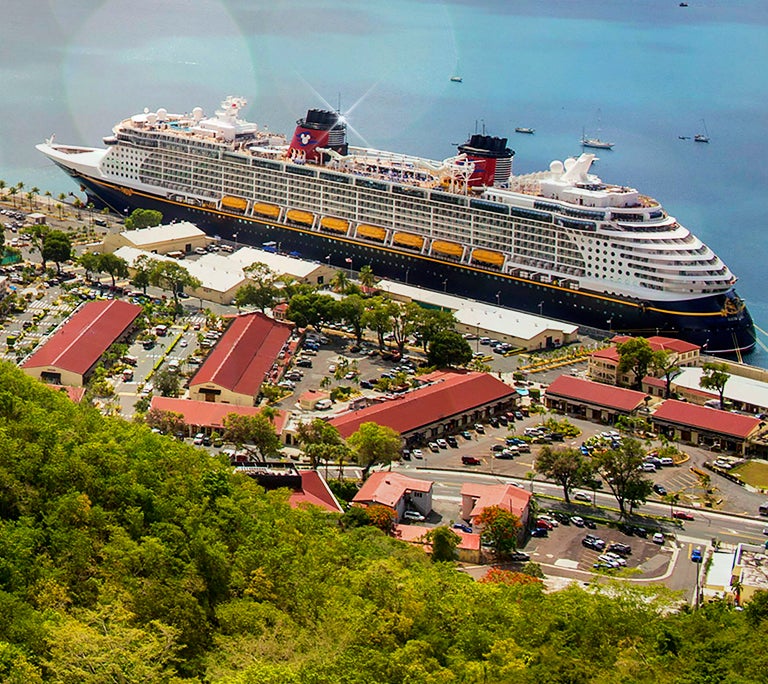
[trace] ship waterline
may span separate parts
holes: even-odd
[[[748,352],[756,344],[751,317],[732,287],[736,279],[717,255],[664,211],[660,204],[631,188],[606,184],[589,172],[593,154],[550,164],[548,171],[516,177],[510,172],[513,153],[500,138],[473,135],[456,157],[439,162],[404,155],[347,146],[343,121],[335,113],[312,110],[300,121],[291,142],[237,118],[243,101],[229,97],[214,119],[204,119],[198,107],[189,118],[159,112],[134,116],[115,127],[115,142],[105,150],[46,144],[37,147],[82,185],[91,200],[120,213],[139,207],[159,209],[166,218],[189,218],[207,232],[248,244],[279,241],[283,250],[341,265],[370,265],[379,275],[600,329],[633,334],[668,334],[700,344],[710,353]]]

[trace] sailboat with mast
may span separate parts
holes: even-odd
[[[702,119],[702,125],[704,129],[704,133],[699,133],[694,136],[694,141],[702,143],[709,143],[710,139],[706,125],[704,119]]]
[[[610,150],[614,147],[615,143],[602,140],[600,137],[600,113],[598,110],[598,137],[587,137],[584,129],[582,130],[581,145],[586,148],[606,149]]]

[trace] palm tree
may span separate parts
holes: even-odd
[[[52,194],[50,190],[46,190],[44,194],[48,199],[48,209],[50,212],[51,206],[51,204]]]
[[[734,593],[734,597],[736,605],[739,606],[741,605],[741,592],[743,588],[743,584],[739,578],[734,576],[731,580],[730,586]]]
[[[63,206],[67,196],[64,192],[60,192],[58,196],[59,204],[58,206],[59,210],[60,218],[64,219],[63,218]]]
[[[15,207],[16,206],[15,197],[19,189],[15,186],[11,186],[8,191],[8,193],[11,197],[12,201],[12,205]]]
[[[2,179],[0,179],[0,195],[5,194],[6,185],[6,181]]]
[[[33,186],[29,194],[30,198],[30,206],[32,209],[33,200],[35,205],[37,205],[37,197],[40,191],[39,187],[35,186]]]
[[[349,278],[344,270],[338,270],[331,280],[330,283],[334,291],[344,294],[349,286]]]
[[[372,267],[369,265],[364,265],[360,270],[359,275],[359,279],[362,286],[366,288],[373,288],[377,282],[377,278],[374,274]]]

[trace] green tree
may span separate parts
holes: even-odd
[[[378,342],[379,349],[384,349],[385,345],[384,335],[392,330],[392,301],[377,295],[367,300],[365,311],[362,317],[361,321],[364,326],[376,333]]]
[[[557,482],[562,487],[566,503],[570,503],[570,494],[573,488],[581,485],[589,479],[592,471],[590,462],[579,450],[569,447],[554,449],[546,445],[541,450],[535,460],[535,470],[546,477]]]
[[[392,429],[386,426],[381,426],[373,422],[366,422],[361,424],[358,430],[347,439],[347,443],[351,447],[355,460],[362,469],[362,479],[366,480],[372,467],[376,464],[386,464],[399,459],[402,446],[402,437]]]
[[[729,368],[727,364],[722,362],[709,362],[702,364],[703,372],[699,384],[703,389],[714,390],[718,393],[720,405],[720,409],[725,409],[724,394],[725,385],[730,377],[728,370]]]
[[[180,432],[186,433],[187,426],[184,421],[184,417],[181,413],[153,408],[148,411],[144,418],[145,423],[152,428],[158,428],[163,434],[174,435]]]
[[[435,334],[429,345],[427,359],[430,366],[446,367],[467,365],[472,359],[472,349],[466,340],[458,333],[452,330],[445,330]]]
[[[634,381],[631,385],[636,389],[641,389],[643,379],[648,373],[648,368],[652,364],[654,357],[654,352],[647,339],[642,337],[636,337],[615,345],[619,356],[617,372],[621,374],[631,371],[634,376]]]
[[[649,495],[652,485],[651,481],[644,475],[640,468],[644,458],[644,452],[640,442],[631,438],[625,438],[619,448],[606,451],[593,456],[593,465],[607,483],[618,503],[621,517],[627,516],[634,502],[640,501]]]
[[[179,373],[167,368],[163,368],[156,373],[154,377],[154,387],[163,397],[178,397],[180,392],[180,386],[181,382]]]
[[[86,274],[86,278],[90,280],[91,275],[99,272],[100,254],[91,252],[85,252],[79,256],[77,261],[84,269]]]
[[[424,351],[426,352],[429,344],[435,337],[439,333],[446,331],[455,329],[456,321],[455,317],[452,311],[433,309],[428,309],[420,307],[415,316],[414,325],[414,331],[420,339]]]
[[[32,249],[40,254],[43,268],[45,270],[48,259],[45,254],[44,247],[45,236],[51,231],[50,227],[44,224],[36,224],[21,229],[21,234],[25,236],[29,239]]]
[[[451,562],[456,560],[456,550],[461,541],[461,537],[450,528],[446,526],[440,526],[431,529],[425,536],[426,541],[430,543],[432,547],[432,552],[431,557],[433,562]]]
[[[113,289],[116,285],[116,277],[127,278],[129,273],[126,260],[111,253],[98,254],[98,271],[106,273],[111,277]]]
[[[44,262],[49,261],[56,263],[57,268],[57,272],[61,272],[61,263],[69,260],[72,256],[72,245],[70,239],[67,234],[59,230],[50,230],[43,238],[43,246],[41,254]]]
[[[157,211],[138,208],[132,212],[130,216],[125,219],[125,224],[126,230],[132,230],[157,226],[161,224],[163,218],[162,213]]]
[[[494,552],[501,558],[516,550],[518,534],[521,527],[520,519],[516,515],[497,505],[493,505],[483,509],[475,519],[475,525],[481,527],[481,535],[488,545],[494,548]]]
[[[341,320],[353,328],[355,336],[356,343],[360,344],[362,340],[364,328],[363,319],[365,312],[365,303],[362,297],[358,294],[353,294],[345,297],[338,303],[338,314]]]
[[[373,271],[371,265],[363,265],[360,270],[359,275],[359,279],[362,286],[370,290],[374,288],[378,280]]]
[[[186,288],[195,289],[200,287],[202,283],[199,279],[191,275],[187,269],[182,265],[174,261],[155,261],[149,274],[149,280],[151,284],[158,286],[170,291],[172,295],[174,304],[174,317],[175,317],[179,307],[178,295]]]
[[[668,350],[661,349],[653,352],[651,360],[651,366],[654,372],[659,375],[664,377],[665,381],[665,398],[669,398],[671,393],[670,389],[672,377],[681,369],[677,362],[677,354]]]
[[[337,428],[321,418],[315,418],[311,422],[299,424],[296,435],[303,452],[310,459],[311,467],[316,469],[320,463],[332,460],[339,461],[346,459],[349,453],[349,449],[342,438]]]
[[[133,266],[134,274],[131,283],[135,287],[140,288],[145,295],[147,290],[151,282],[151,274],[157,261],[152,259],[145,255],[140,255],[134,262]]]
[[[244,448],[255,453],[259,461],[264,461],[266,457],[278,453],[280,446],[280,442],[273,424],[267,417],[260,413],[253,416],[230,413],[224,417],[224,439],[234,444],[239,448]]]
[[[305,294],[297,294],[291,297],[286,317],[300,327],[312,326],[320,330],[325,323],[337,321],[339,309],[337,301],[330,295],[313,292]]]
[[[278,295],[278,289],[275,285],[277,275],[264,263],[256,262],[243,270],[250,282],[239,289],[235,296],[235,302],[238,307],[249,306],[255,306],[263,312],[268,308],[272,307]]]

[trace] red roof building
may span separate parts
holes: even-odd
[[[256,463],[236,468],[236,472],[245,474],[257,481],[265,490],[286,489],[290,491],[288,502],[294,508],[313,505],[334,513],[343,513],[344,510],[318,471],[314,470],[297,470],[293,464],[276,462],[274,463]]]
[[[613,423],[618,415],[629,415],[645,404],[648,395],[632,390],[621,388],[566,375],[561,375],[546,389],[545,402],[549,409],[602,423]]]
[[[208,432],[215,431],[222,433],[224,426],[224,417],[232,412],[239,415],[258,415],[262,409],[258,407],[244,406],[158,396],[153,396],[150,405],[150,409],[173,412],[182,415],[190,433],[201,431]],[[272,420],[277,434],[281,435],[288,418],[287,412],[279,409]]]
[[[532,497],[531,493],[517,486],[510,484],[487,485],[472,483],[464,483],[461,492],[462,501],[461,508],[461,517],[475,527],[475,518],[486,508],[497,506],[517,516],[520,519],[523,531],[528,521],[530,501]]]
[[[453,527],[452,531],[461,539],[456,548],[457,561],[476,564],[482,562],[481,545],[481,534],[473,532],[469,533]],[[395,536],[402,541],[422,547],[426,553],[432,554],[432,546],[427,540],[426,535],[435,528],[412,524],[396,524],[395,529]]]
[[[604,349],[597,350],[589,356],[588,376],[593,380],[613,385],[628,386],[633,384],[635,380],[634,376],[630,371],[620,375],[618,371],[619,359],[617,345],[634,338],[628,336],[618,335],[611,340],[613,345]],[[651,348],[655,351],[663,350],[668,352],[673,363],[678,366],[693,366],[698,364],[700,356],[700,347],[682,340],[660,336],[652,336],[646,338]]]
[[[228,328],[190,382],[190,398],[199,400],[244,406],[253,406],[262,385],[287,343],[292,331],[292,325],[276,321],[260,312],[236,316]]]
[[[756,438],[764,425],[760,419],[670,399],[663,402],[651,417],[656,429],[670,437],[684,442],[709,446],[717,444],[724,449],[746,453],[749,440]]]
[[[420,378],[426,384],[419,388],[400,395],[395,395],[389,400],[337,416],[330,421],[345,439],[356,432],[362,423],[371,422],[390,427],[401,434],[408,441],[417,441],[455,432],[463,426],[472,424],[510,407],[514,403],[516,395],[515,390],[490,374],[464,371],[438,371]]]
[[[361,505],[381,505],[394,509],[398,515],[398,520],[402,518],[405,511],[410,508],[417,510],[427,517],[432,510],[432,482],[407,476],[396,472],[386,471],[377,471],[370,475],[353,499],[353,503]]]
[[[135,321],[143,311],[141,306],[118,300],[105,300],[86,303],[44,344],[31,355],[21,366],[25,373],[49,383],[73,386],[83,386],[102,356],[112,344],[126,339],[132,331]]]

